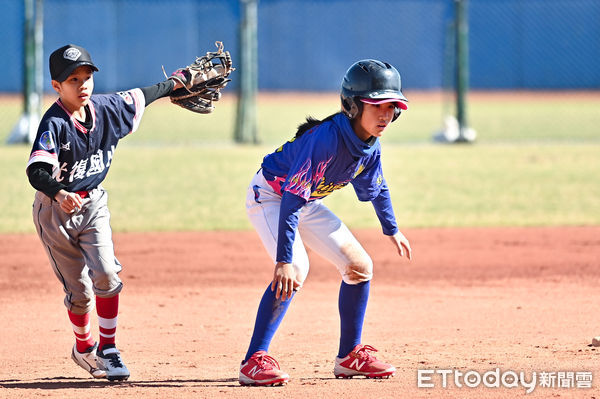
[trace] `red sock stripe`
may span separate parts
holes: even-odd
[[[93,346],[95,342],[90,332],[90,314],[88,313],[80,315],[72,313],[71,311],[68,311],[68,315],[72,325],[76,339],[76,349],[82,353],[86,351],[89,347]]]
[[[118,312],[119,300],[119,295],[116,295],[110,298],[104,298],[96,297],[96,305],[98,316],[103,318],[110,319],[117,317]]]
[[[116,328],[108,329],[107,329],[100,327],[99,330],[100,330],[100,334],[107,336],[113,336],[116,332]]]
[[[102,348],[107,344],[116,344],[116,328],[107,330],[105,329],[100,328],[99,341],[99,347]]]
[[[74,332],[75,335],[78,340],[85,341],[89,339],[91,340],[91,335],[89,332],[84,334],[80,334],[76,332]],[[92,343],[93,345],[93,341],[92,339]]]
[[[110,298],[104,298],[96,297],[96,306],[99,319],[99,328],[100,332],[99,341],[99,347],[102,348],[107,344],[115,344],[116,342],[115,338],[116,330],[116,321],[118,313],[119,295],[116,295]]]
[[[68,312],[69,318],[71,322],[71,323],[75,325],[80,327],[84,327],[90,323],[90,314],[88,313],[79,315],[72,313],[69,309]]]

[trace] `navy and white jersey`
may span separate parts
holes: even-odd
[[[388,187],[383,175],[381,163],[381,147],[378,139],[373,137],[373,142],[367,143],[361,140],[354,131],[347,116],[339,112],[331,119],[307,131],[298,138],[294,138],[264,158],[261,166],[264,177],[273,190],[281,196],[281,201],[277,247],[277,261],[289,263],[292,258],[292,248],[298,224],[299,212],[306,202],[318,200],[351,183],[359,200],[372,202],[384,233],[389,236],[398,232]]]
[[[120,139],[138,129],[145,107],[144,95],[140,89],[133,89],[128,91],[111,94],[92,95],[88,104],[93,124],[89,131],[69,112],[59,98],[45,113],[40,123],[27,166],[37,162],[44,162],[52,165],[53,171],[52,178],[66,186],[66,190],[72,192],[90,190],[95,188],[105,179],[113,158],[115,149]]]

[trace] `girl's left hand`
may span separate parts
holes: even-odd
[[[408,240],[399,230],[395,235],[389,236],[390,238],[397,248],[398,252],[400,256],[407,256],[408,260],[412,259],[412,251]]]

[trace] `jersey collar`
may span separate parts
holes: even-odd
[[[92,126],[89,131],[70,113],[59,98],[56,100],[56,104],[63,109],[63,110],[67,115],[71,121],[74,125],[76,129],[85,134],[87,134],[92,131],[93,131],[96,125],[96,115],[94,106],[91,100],[88,102],[89,108],[91,114],[92,120]]]
[[[339,113],[333,118],[333,122],[339,127],[343,141],[353,157],[361,157],[370,155],[375,151],[378,142],[378,138],[374,137],[374,140],[369,140],[368,143],[361,140],[356,134],[352,128],[350,120],[346,115]]]

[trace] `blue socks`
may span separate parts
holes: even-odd
[[[361,343],[362,328],[368,300],[370,285],[370,281],[363,282],[355,285],[351,285],[342,281],[340,288],[338,305],[339,309],[341,330],[338,358],[343,358],[354,349],[355,346]]]
[[[338,305],[339,309],[341,330],[338,357],[343,358],[357,345],[361,343],[362,328],[368,300],[370,287],[370,281],[364,282],[354,285],[348,284],[342,281],[340,288]],[[255,352],[262,350],[268,352],[269,345],[287,310],[293,297],[285,301],[275,298],[275,294],[271,289],[269,284],[261,300],[258,310],[253,333],[248,351],[244,360],[245,363]]]
[[[292,297],[285,301],[275,298],[275,292],[271,290],[271,285],[269,284],[261,300],[258,310],[253,333],[248,351],[244,360],[245,363],[255,352],[262,350],[268,352],[269,345],[289,306],[296,292],[292,293]]]

